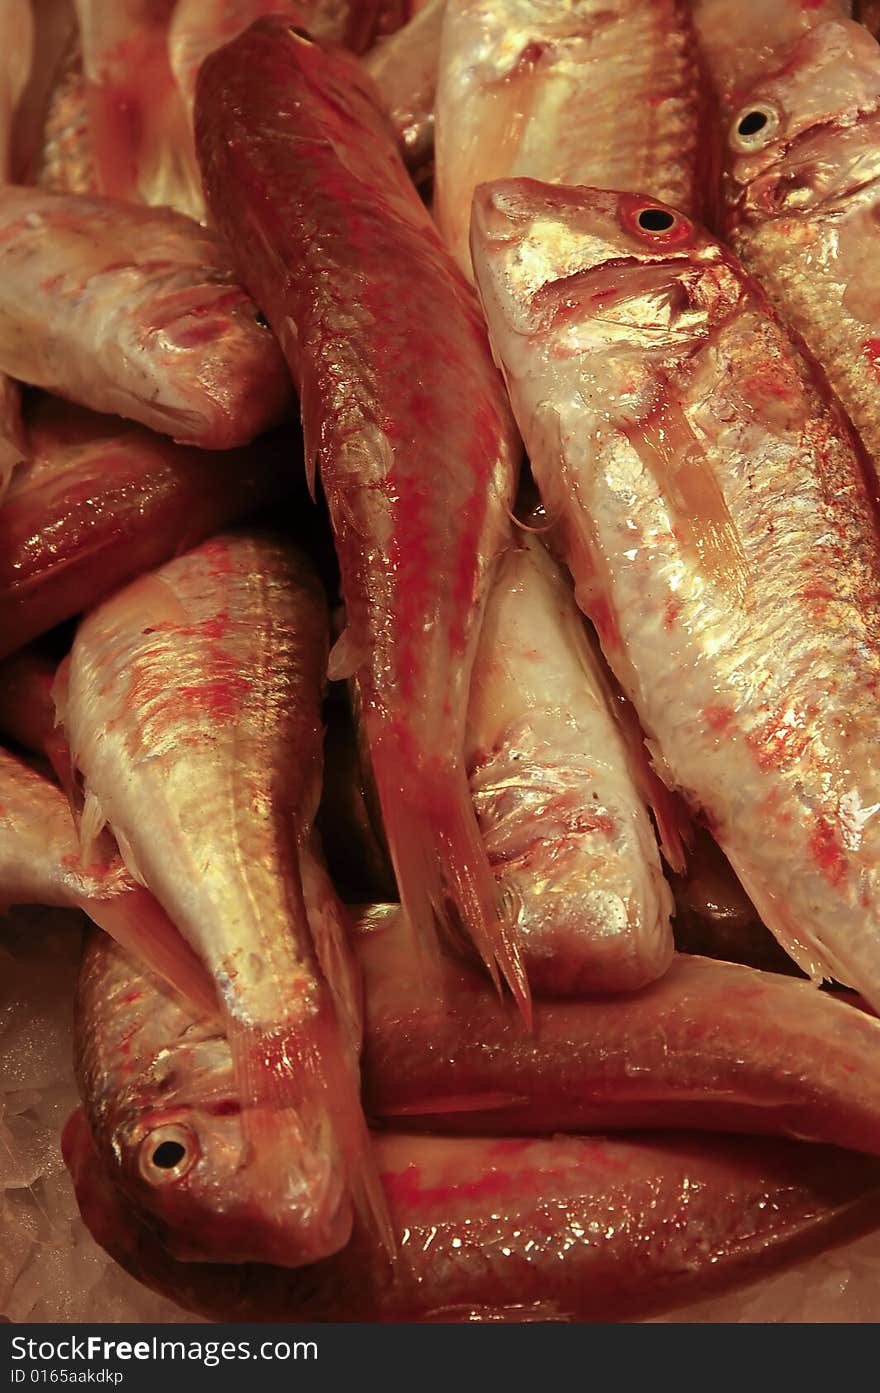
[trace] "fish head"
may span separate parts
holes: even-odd
[[[190,1035],[164,1049],[114,1101],[113,1115],[105,1119],[103,1152],[116,1185],[173,1259],[184,1261],[264,1262],[295,1267],[345,1246],[352,1219],[344,1195],[344,1172],[334,1155],[332,1137],[321,1151],[321,1175],[303,1174],[298,1152],[315,1153],[302,1145],[307,1114],[294,1115],[243,1102],[237,1086],[227,1037],[194,1024]]]
[[[216,1320],[265,1320],[270,1313],[280,1319],[289,1310],[303,1311],[307,1302],[317,1295],[320,1303],[333,1302],[338,1283],[333,1262],[303,1269],[301,1277],[277,1267],[246,1264],[175,1261],[160,1241],[153,1226],[134,1210],[93,1136],[82,1107],[69,1117],[61,1136],[61,1154],[72,1181],[81,1217],[93,1239],[133,1278],[183,1308]],[[296,1281],[302,1280],[302,1292],[297,1291]],[[338,1298],[330,1310],[340,1310]]]
[[[609,392],[634,404],[663,365],[683,360],[734,309],[742,294],[740,279],[721,245],[679,211],[649,197],[582,187],[570,188],[513,178],[479,186],[474,197],[471,231],[475,274],[488,319],[492,342],[509,380],[531,375],[533,400],[558,396],[561,381],[578,397],[609,400]]]
[[[727,194],[732,224],[744,220],[756,224],[830,205],[880,177],[880,47],[863,26],[847,20],[824,24],[804,35],[788,52],[784,65],[761,80],[733,114],[726,136]]]

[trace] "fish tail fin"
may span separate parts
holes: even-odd
[[[306,913],[317,958],[333,998],[340,1024],[353,1057],[357,1061],[363,1036],[363,989],[349,939],[343,908],[321,859],[317,834],[313,834],[300,856],[300,872]]]
[[[416,775],[381,745],[373,750],[374,771],[385,828],[404,911],[418,940],[423,944],[435,938],[435,917],[455,931],[458,922],[472,940],[496,986],[500,989],[499,973],[506,981],[527,1025],[531,1026],[531,1000],[529,986],[514,927],[503,917],[499,893],[476,820],[465,770],[460,760],[446,764],[425,776]]]
[[[218,1015],[217,997],[213,982],[204,965],[150,892],[132,883],[130,888],[105,896],[82,896],[79,906],[94,923],[107,932],[129,953],[193,1004],[200,1015],[211,1017]]]
[[[242,1129],[252,1183],[262,1200],[264,1212],[275,1214],[275,1249],[266,1252],[266,1259],[293,1266],[317,1260],[343,1248],[350,1234],[353,1204],[385,1245],[393,1245],[391,1226],[359,1096],[359,1079],[328,995],[316,1013],[300,1024],[289,1023],[263,1028],[229,1020],[228,1031],[236,1080],[242,1104]]]

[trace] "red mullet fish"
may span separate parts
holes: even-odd
[[[823,368],[880,472],[880,293],[874,267],[880,250],[880,46],[860,25],[840,22],[816,27],[785,54],[785,65],[748,92],[730,122],[725,189],[730,242],[769,295],[784,320],[799,334]]]
[[[320,702],[326,664],[327,629],[324,596],[308,564],[293,548],[257,534],[220,536],[117,593],[82,620],[58,692],[59,713],[86,790],[80,827],[85,853],[105,820],[132,875],[151,891],[216,985],[234,1061],[236,1110],[229,1125],[238,1141],[226,1187],[195,1195],[184,1185],[177,1193],[177,1249],[183,1256],[297,1265],[334,1252],[348,1240],[354,1196],[382,1228],[383,1206],[371,1165],[358,1093],[357,1058],[360,1034],[359,990],[346,953],[342,917],[313,839],[322,767]],[[136,950],[149,962],[151,945],[146,931]]]
[[[873,482],[848,423],[813,366],[802,358],[761,293],[726,248],[674,210],[643,197],[518,180],[484,186],[475,199],[475,267],[495,346],[549,516],[558,517],[579,603],[594,618],[607,659],[635,706],[661,775],[709,826],[766,926],[810,975],[835,977],[880,1007],[880,719],[875,695],[880,683],[880,545]]]
[[[84,1220],[96,1240],[138,1280],[211,1319],[264,1321],[399,1322],[486,1322],[634,1320],[753,1279],[874,1226],[878,1212],[878,1165],[871,1159],[831,1148],[747,1138],[678,1137],[499,1139],[375,1136],[374,1153],[390,1209],[397,1246],[393,1261],[361,1230],[342,1253],[297,1273],[258,1265],[240,1267],[172,1262],[151,1229],[139,1222],[106,1173],[79,1109],[67,1123],[61,1144]]]
[[[128,417],[183,442],[217,450],[243,445],[279,421],[290,403],[290,382],[277,342],[260,321],[259,311],[235,279],[228,256],[214,236],[192,221],[167,209],[148,209],[104,199],[6,185],[0,192],[0,370],[96,410]]]
[[[292,497],[293,489],[288,473],[289,445],[269,436],[248,447],[219,454],[174,444],[169,439],[117,418],[99,415],[47,397],[37,402],[27,416],[28,462],[19,469],[0,513],[0,658],[102,599],[116,587],[200,542],[217,530],[269,504]],[[306,498],[297,505],[305,512]]]
[[[448,0],[444,22],[436,102],[435,207],[438,223],[464,272],[471,275],[468,235],[473,191],[480,182],[510,175],[524,175],[552,182],[648,192],[694,215],[714,200],[714,142],[709,140],[705,89],[688,0],[571,0],[562,6],[554,0]]]
[[[242,275],[277,332],[300,394],[308,468],[318,462],[339,554],[348,627],[331,656],[331,677],[356,677],[385,827],[401,895],[416,933],[429,942],[435,916],[466,927],[491,971],[497,962],[525,1010],[529,991],[512,929],[503,919],[470,798],[462,751],[469,679],[482,611],[494,567],[507,544],[519,449],[476,299],[452,264],[397,154],[377,92],[354,59],[327,51],[279,19],[265,19],[206,60],[200,72],[196,104],[197,148],[212,216],[238,255]]]
[[[672,958],[671,899],[661,868],[655,835],[632,769],[626,739],[619,728],[599,655],[592,649],[568,582],[537,540],[521,533],[502,560],[488,603],[472,677],[466,747],[470,785],[489,859],[515,921],[530,984],[538,995],[631,990],[663,974]]]

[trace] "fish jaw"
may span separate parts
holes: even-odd
[[[631,778],[627,751],[613,716],[607,690],[570,591],[536,539],[516,539],[501,564],[489,602],[472,679],[467,750],[471,789],[488,854],[506,902],[513,907],[529,979],[537,994],[632,990],[662,974],[671,959],[670,898],[647,813]]]
[[[494,340],[549,514],[560,513],[579,604],[596,618],[606,658],[638,711],[662,778],[682,794],[714,834],[768,928],[811,975],[835,977],[880,1002],[880,962],[877,954],[875,729],[871,693],[877,680],[878,530],[863,457],[842,414],[812,366],[801,358],[761,293],[726,251],[666,212],[664,236],[683,231],[679,248],[662,263],[631,258],[632,232],[626,204],[620,206],[613,290],[597,306],[595,268],[576,291],[564,258],[557,284],[542,271],[540,297],[525,291],[509,319],[499,289],[511,295],[504,256],[517,269],[499,235],[500,255],[476,225],[478,273]],[[545,197],[571,201],[559,219],[567,235],[588,210],[596,218],[596,193],[554,190]],[[606,234],[613,240],[614,209],[607,205]]]
[[[518,336],[531,339],[550,333],[568,309],[572,323],[572,334],[589,333],[589,327],[579,322],[588,303],[599,309],[618,300],[612,278],[619,266],[663,269],[676,262],[686,264],[694,251],[704,253],[708,263],[719,260],[710,238],[702,238],[695,225],[681,214],[669,209],[670,227],[658,233],[642,231],[637,220],[660,203],[645,197],[591,189],[561,189],[528,178],[495,181],[477,188],[474,195],[471,238],[480,295],[484,304],[511,324]],[[576,336],[569,345],[573,353],[579,348]],[[543,304],[553,294],[560,304]],[[603,281],[598,274],[604,270],[609,273]]]

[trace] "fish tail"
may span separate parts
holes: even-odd
[[[300,856],[300,872],[306,913],[317,958],[332,995],[338,1019],[353,1058],[357,1061],[363,1036],[363,989],[348,937],[344,911],[321,859],[314,834]]]
[[[414,778],[412,770],[380,744],[373,752],[374,771],[389,847],[405,914],[421,944],[436,942],[435,919],[455,930],[460,926],[469,934],[498,989],[503,975],[528,1026],[531,1022],[531,1000],[529,986],[514,927],[503,917],[499,894],[475,816],[465,769],[460,761],[443,766],[427,777]]]
[[[350,1234],[353,1204],[386,1246],[393,1243],[390,1220],[372,1152],[359,1094],[359,1078],[329,997],[305,1022],[262,1028],[230,1020],[228,1030],[234,1070],[242,1106],[242,1131],[254,1190],[277,1227],[277,1261],[289,1266],[315,1261],[344,1247]]]
[[[211,1017],[218,1015],[218,1004],[213,982],[204,965],[150,892],[136,884],[119,893],[111,893],[106,897],[83,895],[79,902],[81,908],[93,922],[110,934],[124,949],[193,1004],[200,1015]]]

